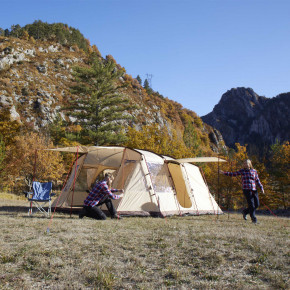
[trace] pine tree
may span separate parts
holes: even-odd
[[[136,78],[139,84],[142,85],[142,80],[140,76],[138,74]]]
[[[148,79],[145,79],[143,87],[146,89],[149,89],[150,88]]]
[[[77,118],[76,124],[82,127],[80,134],[80,138],[78,141],[84,144],[104,145],[113,144],[120,144],[126,141],[126,137],[122,131],[122,121],[132,118],[126,111],[130,109],[129,100],[120,94],[120,89],[125,86],[119,81],[124,71],[116,69],[116,64],[111,61],[102,61],[95,57],[90,60],[90,67],[81,67],[79,66],[74,68],[74,74],[76,85],[72,87],[72,92],[79,97],[70,101],[70,116]]]

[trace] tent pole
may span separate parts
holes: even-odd
[[[73,203],[74,193],[76,178],[77,166],[78,156],[79,146],[77,146],[77,150],[76,163],[74,177],[73,189],[72,196],[71,206],[70,213],[70,218],[72,215],[72,207]]]
[[[37,155],[37,149],[35,149],[35,158],[34,162],[33,177],[32,182],[33,182],[35,181],[36,171]],[[32,200],[30,203],[30,207],[29,212],[31,215],[32,211]],[[34,195],[33,187],[32,190],[32,199]]]
[[[39,150],[35,149],[35,158],[34,162],[33,177],[33,181],[35,181],[36,172],[36,168],[37,156],[37,151]]]
[[[124,188],[125,182],[124,173],[125,159],[127,151],[127,148],[125,148],[123,152],[121,165],[120,169],[122,170],[121,175],[122,175],[121,180],[121,188],[125,189]],[[122,203],[124,199],[123,197],[118,205],[117,210],[116,208],[118,218],[119,220],[120,215],[118,209],[119,208],[120,208]]]
[[[199,169],[202,174],[202,176],[208,190],[209,198],[211,202],[213,210],[213,211],[214,216],[216,214],[215,211],[214,205],[212,199],[209,187],[206,180],[204,173],[201,167],[199,167]],[[217,216],[218,214],[218,209],[219,205],[217,203],[218,208],[217,206]]]
[[[60,198],[66,185],[67,181],[69,177],[69,173],[70,173],[73,167],[74,163],[74,161],[73,161],[70,168],[68,172],[65,180],[60,194],[58,198],[57,197],[56,207],[55,205],[54,210],[50,219],[47,229],[47,233],[51,232],[50,231],[50,226],[52,222],[52,220],[56,211],[57,206]]]
[[[231,202],[232,197],[230,193],[229,199],[227,200],[229,200],[228,205],[228,220],[229,218],[229,209]],[[233,172],[233,163],[231,160],[230,163],[231,172]],[[232,187],[233,182],[232,177],[230,180],[231,186],[232,189],[233,185]]]
[[[150,185],[149,189],[150,191],[150,187],[153,192],[155,196],[156,200],[159,210],[159,211],[161,215],[161,217],[166,218],[166,216],[162,213],[160,205],[159,199],[154,189],[151,175],[149,169],[145,156],[142,157],[144,162],[145,162],[147,170],[148,173],[145,175],[148,175],[150,180]]]
[[[195,205],[197,214],[199,217],[199,214],[198,207],[196,202],[195,195],[193,192],[193,188],[190,187],[191,192],[191,196],[193,196],[193,198]],[[185,169],[186,179],[188,184],[190,184],[188,174],[186,170]],[[185,166],[183,165],[182,165],[183,167]],[[200,170],[200,169],[198,166],[199,170]]]
[[[179,203],[177,199],[177,193],[176,188],[174,182],[174,181],[170,172],[168,164],[167,163],[168,173],[169,171],[169,176],[171,180],[172,185],[174,189],[175,193],[174,192],[175,202],[176,202],[179,214],[179,216],[182,216]]]
[[[217,171],[218,169],[218,175],[217,173],[218,177],[218,187],[217,191],[218,195],[218,204],[220,207],[220,166],[219,157],[219,153],[218,156],[218,166]],[[217,213],[217,217],[218,219],[218,215]]]

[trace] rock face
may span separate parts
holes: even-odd
[[[73,122],[77,121],[74,117],[65,114],[62,108],[66,106],[70,99],[79,99],[77,95],[73,94],[70,89],[74,81],[72,73],[74,65],[86,65],[88,56],[82,51],[51,41],[29,41],[12,37],[8,38],[0,36],[0,113],[3,108],[10,110],[11,119],[17,120],[29,129],[45,131],[49,125],[59,118]],[[209,148],[216,153],[224,143],[222,137],[218,131],[202,123],[200,118],[192,111],[184,108],[179,104],[155,93],[148,95],[145,89],[132,77],[124,73],[119,82],[126,82],[126,88],[119,92],[129,99],[132,107],[127,113],[134,117],[133,121],[121,124],[126,128],[130,126],[140,130],[145,125],[157,124],[162,128],[166,128],[170,134],[176,133],[178,138],[182,139],[185,128],[188,124],[188,120],[192,121],[197,133],[205,148]],[[102,61],[106,60],[100,57]]]
[[[257,95],[251,88],[243,88],[232,89],[223,94],[221,100],[214,108],[212,112],[202,117],[202,120],[206,123],[220,131],[227,146],[234,147],[235,143],[239,143],[242,145],[248,144],[249,152],[255,153],[263,151],[278,140],[282,142],[290,139],[290,122],[289,115],[290,93],[281,94],[276,97],[271,99]]]

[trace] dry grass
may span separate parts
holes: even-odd
[[[69,214],[56,213],[52,221],[49,235],[46,231],[50,221],[38,214],[31,218],[27,216],[27,202],[16,200],[8,200],[0,199],[1,228],[0,237],[0,289],[40,289],[44,288],[55,289],[234,289],[287,289],[289,276],[289,219],[269,216],[259,216],[260,223],[256,225],[245,221],[237,214],[215,216],[152,218],[127,218],[116,220],[97,221],[86,218],[80,220],[77,215],[69,216]]]

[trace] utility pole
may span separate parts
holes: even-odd
[[[150,89],[151,87],[152,89],[152,81],[153,75],[151,74],[146,74],[146,77],[148,81]]]

